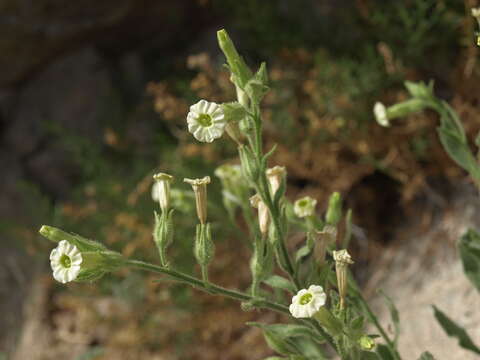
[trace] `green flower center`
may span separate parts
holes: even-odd
[[[307,293],[303,295],[302,295],[299,302],[300,302],[301,305],[305,305],[309,303],[311,300],[313,296],[311,293]]]
[[[198,118],[197,117],[197,122],[203,127],[208,127],[212,125],[213,121],[211,116],[207,114],[200,114]]]
[[[308,202],[307,200],[300,200],[298,204],[301,208],[302,206],[302,208],[307,206]]]
[[[71,266],[71,260],[69,256],[65,254],[63,254],[60,259],[60,263],[63,267],[68,268],[72,267]]]

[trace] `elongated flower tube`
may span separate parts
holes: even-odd
[[[313,216],[315,213],[315,209],[317,202],[317,200],[307,196],[304,197],[299,199],[295,201],[294,206],[294,211],[295,215],[301,218],[303,218],[309,216]]]
[[[265,236],[266,236],[268,232],[271,219],[270,218],[270,214],[268,208],[262,200],[258,194],[256,194],[250,198],[250,202],[251,206],[258,209],[258,216],[260,231],[264,237]]]
[[[311,318],[319,311],[321,307],[325,305],[326,301],[326,295],[322,287],[317,285],[312,285],[307,289],[303,289],[298,292],[292,299],[291,305],[289,307],[290,312],[294,318]]]
[[[207,186],[211,181],[209,176],[205,176],[204,178],[198,179],[189,179],[185,178],[183,182],[189,183],[192,187],[195,194],[196,203],[197,215],[201,224],[205,224],[207,216]]]
[[[270,184],[272,195],[275,195],[277,191],[280,187],[285,176],[286,176],[286,172],[285,167],[281,166],[275,166],[275,167],[267,169],[266,174]]]
[[[83,261],[83,258],[81,253],[75,245],[71,244],[65,240],[59,242],[57,247],[51,251],[50,258],[50,262],[53,273],[53,277],[59,282],[64,283],[70,282],[75,280],[81,271],[81,265]]]
[[[208,102],[205,100],[200,100],[199,102],[191,106],[187,118],[188,130],[198,141],[210,143],[223,135],[227,122],[224,115],[224,112],[221,106],[213,102]]]
[[[347,275],[348,265],[352,264],[354,263],[351,257],[346,249],[337,251],[333,251],[333,257],[335,261],[336,270],[337,282],[340,298],[340,307],[341,309],[345,308],[345,300],[348,286],[347,281]]]
[[[152,188],[152,199],[159,202],[162,212],[167,212],[169,208],[170,204],[170,185],[173,180],[173,176],[169,175],[165,173],[160,173],[153,175],[155,182]]]

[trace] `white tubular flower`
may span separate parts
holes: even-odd
[[[294,206],[294,211],[295,215],[301,218],[314,215],[315,213],[315,209],[317,202],[317,200],[307,196],[304,197],[295,201]]]
[[[326,295],[322,287],[317,285],[312,285],[307,289],[302,289],[292,298],[292,302],[289,309],[293,317],[298,318],[310,318],[314,316],[326,302]]]
[[[385,106],[385,105],[380,102],[376,102],[373,110],[376,120],[378,124],[385,127],[389,127],[390,123],[387,114],[387,110]]]
[[[72,245],[67,240],[63,240],[58,243],[57,248],[53,249],[50,255],[50,260],[53,276],[58,282],[65,283],[75,280],[80,272],[83,259],[82,255],[76,246]]]
[[[160,208],[164,211],[168,211],[170,203],[170,185],[173,180],[173,176],[169,175],[165,173],[160,173],[153,175],[155,182],[152,188],[152,199],[160,203]]]
[[[191,106],[187,117],[188,131],[193,134],[196,139],[202,142],[207,142],[209,143],[218,138],[221,137],[225,129],[227,122],[222,107],[214,102],[208,102],[204,100],[200,100],[199,102]]]

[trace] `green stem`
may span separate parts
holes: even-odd
[[[211,283],[207,284],[202,280],[181,272],[171,269],[137,260],[127,260],[126,265],[143,270],[157,273],[167,275],[176,280],[190,285],[198,289],[214,295],[220,295],[240,301],[255,301],[255,307],[266,308],[284,314],[290,314],[289,310],[287,306],[264,299],[255,298],[246,294],[235,290],[231,290]]]

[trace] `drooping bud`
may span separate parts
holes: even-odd
[[[268,232],[271,219],[270,218],[270,214],[268,208],[265,204],[261,199],[259,195],[260,194],[256,194],[250,198],[250,200],[251,206],[258,209],[258,217],[260,230],[263,236],[267,236]]]
[[[277,191],[280,187],[286,175],[286,171],[285,167],[281,166],[275,166],[275,167],[267,169],[266,174],[267,177],[270,184],[272,196],[273,195],[274,197]]]
[[[168,212],[170,204],[170,186],[174,179],[171,175],[164,173],[160,173],[153,175],[155,182],[152,188],[152,199],[159,202],[162,212]]]
[[[197,213],[197,215],[201,224],[205,224],[207,216],[207,184],[211,183],[209,175],[203,178],[199,179],[189,179],[185,178],[183,182],[189,183],[192,187],[195,194]]]
[[[336,270],[337,282],[340,298],[340,308],[343,309],[345,308],[345,300],[347,292],[348,286],[347,279],[348,281],[348,265],[352,264],[354,263],[351,257],[346,249],[337,251],[333,251],[333,257],[335,261]]]
[[[294,206],[294,211],[295,215],[301,218],[312,216],[315,214],[315,209],[317,202],[317,200],[307,196],[304,197],[299,199],[295,201]]]

